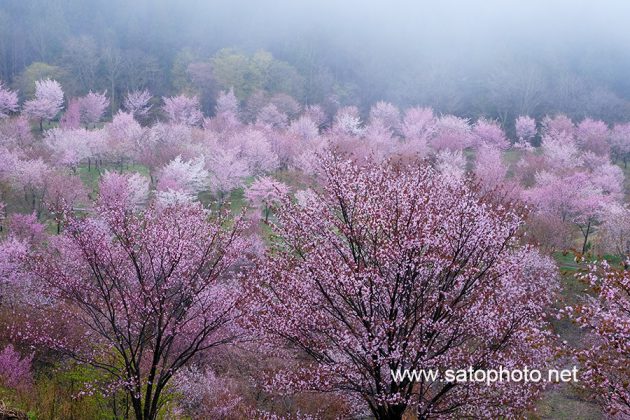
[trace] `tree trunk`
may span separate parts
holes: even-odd
[[[586,249],[588,242],[588,236],[589,238],[591,222],[589,221],[586,227],[583,231],[584,236],[584,240],[582,248],[582,254],[584,254],[586,253]]]
[[[402,405],[383,406],[377,407],[377,412],[374,413],[376,420],[403,420],[403,415],[406,410],[406,405]]]

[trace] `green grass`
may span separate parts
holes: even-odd
[[[93,163],[90,168],[85,164],[80,165],[77,170],[77,174],[88,190],[89,192],[98,193],[98,184],[101,176],[105,171],[120,172],[120,166],[116,164],[107,163],[96,168]],[[133,172],[137,172],[148,178],[150,177],[149,169],[145,166],[133,163],[124,164],[122,170],[123,173]]]

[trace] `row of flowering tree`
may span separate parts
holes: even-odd
[[[394,381],[390,370],[546,366],[554,360],[546,314],[558,288],[554,263],[529,243],[553,250],[575,248],[583,253],[596,244],[599,250],[627,257],[630,241],[630,212],[624,205],[623,164],[630,133],[624,123],[612,126],[588,118],[576,124],[562,115],[540,121],[520,116],[512,141],[495,121],[435,114],[430,108],[399,109],[383,101],[373,106],[365,123],[357,107],[343,107],[329,117],[319,107],[280,102],[262,104],[248,124],[232,91],[220,93],[214,117],[204,118],[195,99],[182,96],[163,98],[165,121],[147,121],[156,102],[147,91],[129,93],[124,111],[100,125],[108,98],[97,92],[69,102],[59,126],[34,135],[27,119],[41,123],[51,118],[31,115],[15,93],[0,86],[0,308],[10,327],[12,348],[6,347],[6,365],[20,366],[23,383],[30,383],[31,353],[27,345],[103,370],[106,379],[87,385],[94,393],[126,393],[135,418],[152,419],[168,412],[173,395],[181,392],[193,404],[194,380],[217,387],[201,398],[219,406],[198,416],[221,417],[232,409],[246,417],[264,417],[268,404],[246,398],[248,377],[224,377],[214,367],[230,357],[214,358],[215,348],[233,355],[232,343],[292,362],[266,376],[260,393],[290,400],[295,393],[314,392],[338,401],[344,414],[394,418],[410,415],[421,418],[518,416],[530,409],[542,390],[537,384],[494,384]],[[590,373],[592,387],[608,402],[604,390],[623,389],[627,376],[622,370],[616,378],[608,371]],[[41,102],[55,103],[55,119],[63,105],[63,92],[52,80],[38,83]],[[240,189],[249,217],[221,213],[235,189]],[[602,330],[594,351],[610,359],[611,340],[623,332]],[[606,295],[581,323],[596,330],[602,323],[598,318],[610,304]],[[97,186],[84,183],[85,169],[101,179]],[[627,322],[615,311],[615,329]],[[145,173],[125,172],[131,162]],[[618,366],[628,357],[614,358]]]

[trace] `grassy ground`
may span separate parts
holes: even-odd
[[[555,385],[547,391],[546,395],[537,407],[537,413],[531,418],[542,419],[593,420],[606,418],[600,407],[589,399],[588,394],[569,383]],[[572,252],[553,254],[561,275],[561,282],[560,301],[557,306],[573,305],[589,292],[587,285],[575,278],[575,274],[582,268],[583,264],[578,264],[575,260]],[[553,319],[552,324],[554,330],[569,347],[579,348],[584,345],[583,340],[585,333],[569,320],[565,319],[557,320]],[[612,262],[618,262],[616,258],[606,257]]]

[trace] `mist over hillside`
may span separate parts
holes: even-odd
[[[112,113],[120,107],[120,98],[129,90],[147,88],[159,95],[190,92],[201,96],[204,113],[212,114],[217,91],[233,86],[244,103],[256,91],[289,93],[302,103],[318,103],[330,106],[357,105],[364,112],[381,98],[402,106],[427,105],[439,112],[471,117],[483,116],[499,120],[506,127],[520,113],[539,117],[561,111],[576,119],[589,115],[611,122],[627,120],[629,113],[630,34],[624,28],[630,16],[630,4],[622,1],[495,1],[373,1],[285,1],[113,0],[5,0],[0,3],[0,78],[19,90],[24,99],[33,93],[33,81],[43,76],[57,77],[70,95],[84,94],[90,89],[107,89],[112,97]]]

